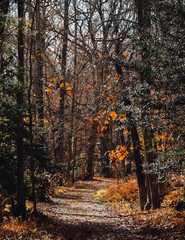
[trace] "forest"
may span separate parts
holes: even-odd
[[[59,240],[116,239],[183,239],[185,235],[185,117],[185,0],[180,0],[0,0],[0,239],[55,239]]]

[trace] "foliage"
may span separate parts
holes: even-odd
[[[127,202],[131,203],[135,202],[138,197],[138,193],[137,182],[135,178],[135,176],[129,176],[125,181],[121,180],[116,184],[115,182],[107,187],[108,188],[98,190],[94,196],[96,199],[104,201],[113,202],[117,201],[118,202]]]
[[[164,229],[175,228],[179,229],[185,227],[185,209],[181,209],[181,212],[175,210],[175,207],[178,202],[182,200],[183,193],[182,186],[183,183],[181,175],[173,175],[170,182],[166,186],[161,189],[165,194],[161,209],[155,210],[143,211],[139,210],[137,184],[134,176],[127,178],[127,181],[120,181],[119,186],[115,182],[104,189],[99,190],[93,195],[97,199],[106,202],[107,208],[120,216],[124,217],[124,221],[132,222],[136,228],[142,228],[146,229],[149,228]]]

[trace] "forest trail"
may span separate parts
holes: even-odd
[[[44,226],[46,231],[51,234],[49,239],[66,240],[124,240],[128,239],[132,240],[139,239],[171,239],[168,232],[161,232],[156,229],[145,231],[139,228],[123,216],[116,215],[113,211],[107,209],[106,205],[101,202],[94,199],[93,195],[98,189],[105,188],[112,181],[105,179],[103,180],[97,179],[90,181],[78,181],[72,187],[67,187],[65,192],[52,199],[52,203],[39,203],[39,211],[45,215],[46,217]]]

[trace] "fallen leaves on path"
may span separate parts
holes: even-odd
[[[104,189],[111,184],[116,184],[116,180],[110,179],[104,179],[98,178],[92,181],[79,181],[72,185],[58,190],[51,202],[45,203],[39,203],[38,208],[40,212],[38,219],[29,219],[28,221],[22,222],[12,218],[11,220],[6,219],[0,229],[0,239],[15,239],[56,240],[138,240],[151,240],[149,239],[166,240],[181,240],[185,238],[184,223],[185,217],[183,212],[166,209],[151,211],[140,211],[136,208],[132,209],[123,202],[105,203],[93,198],[93,196],[99,189]]]
[[[131,210],[125,209],[123,203],[117,204],[105,204],[92,197],[99,189],[104,189],[112,183],[116,184],[116,180],[110,179],[96,179],[92,181],[79,181],[74,185],[66,188],[64,192],[53,198],[53,203],[41,203],[39,207],[40,211],[46,216],[49,223],[50,229],[55,235],[61,234],[66,239],[73,240],[77,239],[81,240],[106,239],[110,240],[138,239],[184,239],[184,229],[180,228],[184,225],[184,213],[180,214],[163,210],[153,211],[147,211]],[[179,221],[178,225],[172,225],[171,220]]]

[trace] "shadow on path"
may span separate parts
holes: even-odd
[[[156,229],[147,229],[143,230],[138,228],[129,222],[128,218],[124,218],[124,216],[119,216],[114,214],[101,203],[93,199],[93,195],[95,191],[108,185],[111,181],[86,181],[84,182],[80,181],[56,198],[54,198],[52,203],[41,203],[39,207],[40,212],[43,214],[43,223],[42,228],[52,235],[51,239],[64,240],[121,240],[154,239],[160,240],[161,239],[167,240],[178,239],[183,239],[181,234],[178,238],[178,232],[166,230],[167,231]],[[176,238],[172,237],[176,235]]]

